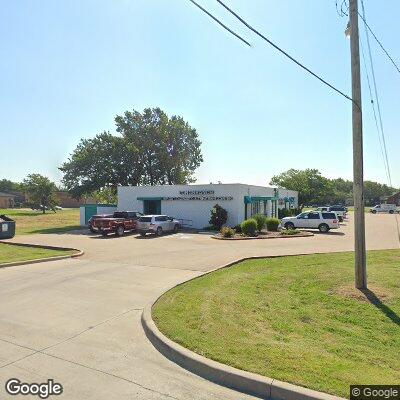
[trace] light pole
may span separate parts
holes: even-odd
[[[364,199],[363,170],[363,139],[362,116],[361,86],[360,65],[359,39],[358,18],[358,0],[350,0],[350,32],[351,62],[352,84],[352,100],[353,98],[352,113],[353,147],[353,181],[355,240],[355,287],[359,289],[367,289],[366,259],[365,228]]]

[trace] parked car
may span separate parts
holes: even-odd
[[[281,227],[288,229],[302,228],[309,229],[319,229],[320,232],[325,233],[332,229],[338,229],[340,226],[339,221],[335,212],[315,211],[307,211],[309,212],[304,212],[294,217],[286,217],[281,220]]]
[[[172,217],[164,215],[146,215],[140,217],[137,225],[137,229],[141,236],[145,236],[148,232],[160,236],[166,232],[177,232],[180,228],[180,222]]]
[[[107,236],[110,233],[115,233],[116,236],[123,236],[126,231],[132,231],[136,230],[137,226],[137,220],[144,214],[134,211],[115,211],[111,217],[107,217],[97,218],[92,221],[92,225],[93,229],[97,229],[103,236]]]
[[[93,233],[97,233],[99,228],[95,225],[94,226],[94,221],[101,218],[112,218],[113,216],[113,214],[96,214],[98,215],[93,215],[88,221],[88,226],[89,230]]]
[[[347,219],[347,211],[346,207],[338,205],[334,205],[332,206],[325,206],[319,207],[315,210],[317,211],[324,212],[335,212],[339,221],[339,222],[343,222],[346,217]]]
[[[381,205],[376,205],[370,209],[370,212],[375,214],[378,213],[388,213],[393,214],[396,212],[398,212],[398,210],[395,204],[379,204]]]

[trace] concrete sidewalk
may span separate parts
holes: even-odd
[[[13,240],[39,244],[60,245],[80,248],[86,252],[82,258],[0,269],[0,377],[1,383],[0,398],[16,398],[6,394],[4,388],[5,381],[12,377],[28,382],[44,382],[51,377],[64,386],[62,398],[74,400],[87,399],[248,399],[252,398],[218,386],[189,373],[166,359],[155,350],[145,337],[140,322],[142,308],[164,291],[166,287],[199,275],[203,272],[242,257],[257,255],[278,255],[353,250],[352,225],[350,221],[341,231],[325,235],[318,234],[310,238],[300,238],[231,242],[213,240],[206,235],[180,234],[156,238],[139,239],[132,235],[121,238],[107,238],[78,234],[20,236]],[[398,248],[397,233],[393,215],[367,215],[368,245],[369,249]]]

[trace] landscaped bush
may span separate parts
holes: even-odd
[[[210,225],[217,227],[218,230],[220,230],[227,220],[228,214],[226,210],[218,204],[217,204],[212,208],[211,212],[211,216],[210,221],[209,220]]]
[[[261,214],[257,214],[252,217],[257,223],[257,230],[260,231],[266,226],[266,222],[267,218],[265,215]]]
[[[299,208],[294,208],[286,209],[288,208],[284,208],[282,209],[278,209],[278,218],[281,219],[285,217],[295,216],[301,213],[301,209]]]
[[[295,235],[301,233],[301,231],[297,229],[291,229],[287,230],[283,230],[281,233],[283,235],[289,235],[287,236]]]
[[[244,221],[243,221],[241,225],[242,233],[246,236],[254,236],[256,235],[257,227],[257,221],[254,219],[248,219]]]
[[[239,234],[242,233],[242,229],[240,224],[236,225],[233,229],[235,230],[235,232]]]
[[[280,225],[280,220],[276,218],[267,218],[266,222],[267,230],[270,231],[278,231],[279,223]]]
[[[225,238],[230,238],[234,237],[235,233],[235,230],[229,227],[223,227],[220,232],[221,235]]]

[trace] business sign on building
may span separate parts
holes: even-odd
[[[179,191],[179,195],[177,196],[162,197],[162,200],[169,201],[188,201],[192,200],[209,201],[228,201],[233,200],[233,196],[227,195],[215,195],[215,190],[182,190],[184,191]]]

